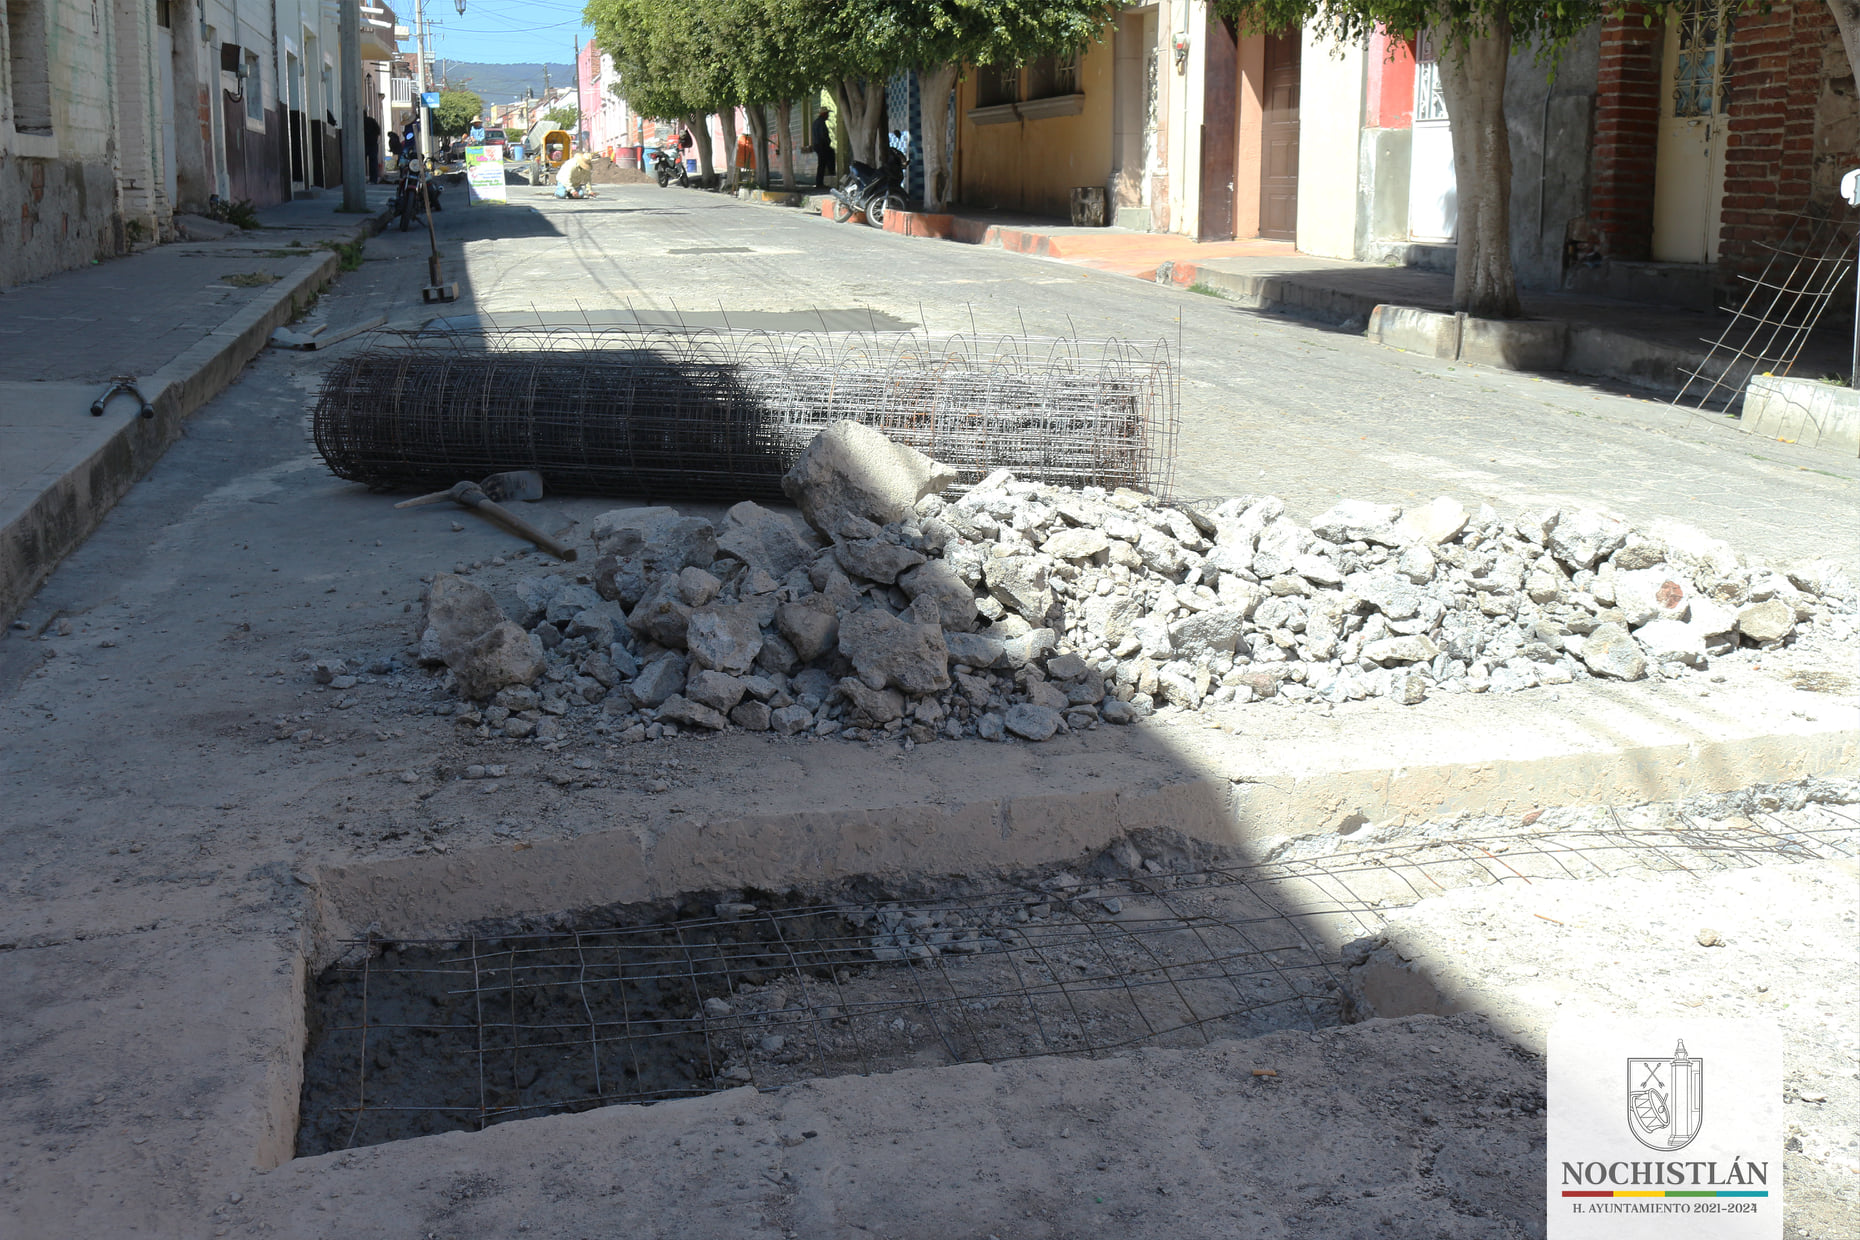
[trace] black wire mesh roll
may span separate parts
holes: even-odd
[[[1166,492],[1177,417],[1175,377],[1164,346],[1140,349],[1121,343],[864,334],[554,329],[388,337],[330,368],[312,418],[315,445],[336,475],[379,489],[436,489],[505,469],[537,469],[554,492],[715,501],[781,498],[780,479],[818,431],[841,419],[856,420],[948,463],[966,486],[1002,466],[1029,480]]]

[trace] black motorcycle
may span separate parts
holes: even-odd
[[[686,164],[675,150],[660,148],[653,152],[653,167],[658,186],[664,189],[673,179],[682,187],[689,187],[690,179]]]
[[[830,193],[834,201],[833,216],[836,222],[844,223],[855,214],[863,213],[867,221],[875,227],[882,227],[888,211],[908,209],[903,189],[907,160],[898,150],[888,148],[878,169],[856,159]]]
[[[422,194],[423,185],[425,201],[430,203],[430,209],[436,212],[441,210],[439,187],[426,175],[424,161],[413,161],[403,167],[396,184],[394,211],[398,216],[400,231],[408,231],[417,217],[426,209]]]

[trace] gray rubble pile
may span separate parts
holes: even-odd
[[[449,669],[453,692],[478,704],[457,716],[483,736],[559,738],[569,726],[630,740],[730,728],[793,734],[1045,740],[1062,732],[1133,722],[1159,709],[1219,709],[1256,701],[1337,703],[1379,696],[1410,705],[1438,693],[1510,692],[1587,680],[1678,676],[1743,648],[1776,649],[1806,620],[1852,616],[1855,591],[1835,565],[1817,560],[1782,572],[1742,562],[1728,545],[1677,524],[1642,533],[1603,513],[1547,510],[1504,521],[1489,506],[1472,513],[1448,497],[1414,509],[1346,500],[1303,526],[1270,495],[1179,507],[1133,491],[1055,488],[996,473],[959,498],[945,499],[949,470],[850,421],[820,434],[783,482],[806,522],[744,501],[718,525],[665,508],[616,509],[593,522],[594,564],[521,579],[507,605],[464,577],[444,573],[431,582],[420,661]]]

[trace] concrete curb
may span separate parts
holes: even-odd
[[[1046,792],[868,809],[679,817],[645,839],[629,830],[595,832],[572,839],[331,866],[319,872],[317,891],[323,941],[351,938],[372,924],[388,935],[445,934],[477,919],[654,900],[687,892],[749,886],[778,890],[856,877],[1008,870],[1078,860],[1133,832],[1162,832],[1265,858],[1296,839],[1335,834],[1349,821],[1417,820],[1461,814],[1513,815],[1550,805],[1636,803],[1735,790],[1765,781],[1851,774],[1860,769],[1860,741],[1839,721],[1715,742],[1701,740],[1411,766],[1337,764],[1288,773],[1247,759],[1212,762],[1201,775],[1079,792]]]
[[[0,624],[12,620],[61,561],[92,534],[110,510],[156,463],[181,434],[187,417],[234,382],[244,366],[264,348],[273,330],[291,321],[331,282],[340,269],[340,257],[332,251],[305,258],[275,284],[154,374],[141,378],[140,388],[155,412],[148,420],[127,411],[130,401],[119,401],[110,415],[123,422],[93,453],[70,467],[0,529]],[[355,242],[379,232],[387,216],[379,212],[357,223],[348,240]]]

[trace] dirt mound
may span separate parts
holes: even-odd
[[[593,183],[599,185],[632,184],[650,184],[655,179],[649,174],[633,168],[624,168],[608,158],[597,154],[593,158],[591,169]]]

